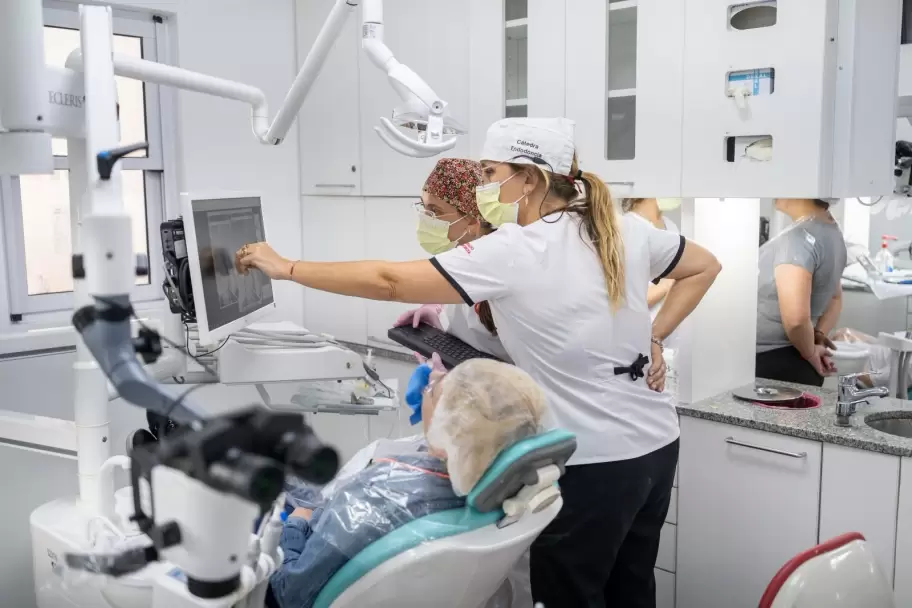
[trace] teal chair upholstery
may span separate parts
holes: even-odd
[[[367,574],[382,564],[422,544],[471,532],[500,523],[504,516],[502,508],[504,501],[516,495],[524,486],[537,484],[538,470],[549,465],[557,465],[562,475],[567,461],[576,449],[576,440],[574,434],[561,430],[553,430],[518,442],[501,452],[467,497],[467,507],[435,513],[413,521],[397,529],[366,547],[337,572],[323,588],[315,603],[315,608],[330,608],[338,597]]]

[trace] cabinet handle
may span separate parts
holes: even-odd
[[[807,457],[807,452],[791,452],[777,449],[744,442],[737,440],[733,437],[728,437],[724,440],[729,444],[748,448],[776,454],[798,459],[803,459]]]
[[[314,187],[321,188],[354,188],[357,186],[354,184],[314,184]]]

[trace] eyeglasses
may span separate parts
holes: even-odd
[[[424,201],[420,199],[413,203],[413,207],[416,212],[425,215],[429,217],[446,221],[450,221],[450,223],[456,223],[465,217],[465,215],[459,212],[447,213],[439,215],[426,208]],[[451,215],[454,219],[450,220]]]

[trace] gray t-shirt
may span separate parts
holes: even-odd
[[[814,218],[801,220],[761,247],[759,254],[759,276],[757,332],[757,352],[761,353],[791,345],[782,324],[774,272],[779,265],[788,264],[804,268],[812,274],[810,311],[812,324],[816,324],[837,291],[847,260],[847,251],[843,236],[837,224]]]

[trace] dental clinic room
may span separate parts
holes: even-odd
[[[0,608],[912,608],[912,0],[0,0]]]

